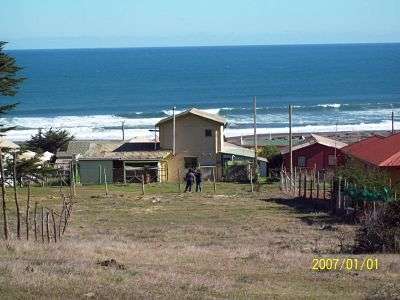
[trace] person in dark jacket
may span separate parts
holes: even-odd
[[[186,187],[184,192],[190,191],[189,192],[193,191],[192,190],[192,187],[193,183],[195,180],[195,176],[192,169],[189,169],[185,177],[186,183]]]
[[[195,174],[196,184],[196,192],[201,192],[202,190],[202,174],[200,169],[198,169]]]

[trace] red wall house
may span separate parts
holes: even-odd
[[[345,154],[358,160],[366,165],[366,167],[374,167],[387,172],[391,179],[392,185],[400,186],[400,132],[386,137],[378,136],[373,136],[350,145],[342,149]]]
[[[337,165],[343,165],[345,159],[345,155],[340,149],[346,146],[346,144],[328,138],[313,134],[303,143],[292,147],[293,167],[300,168],[315,169],[318,171],[326,170]],[[283,165],[286,170],[290,170],[290,158],[289,149],[287,148],[282,151],[283,159]]]

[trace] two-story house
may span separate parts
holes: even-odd
[[[205,167],[214,167],[216,171],[216,175],[217,179],[221,179],[223,175],[223,168],[227,161],[238,160],[246,160],[250,162],[254,159],[254,151],[225,142],[224,132],[227,122],[223,117],[194,108],[181,112],[175,116],[175,139],[174,136],[174,120],[173,116],[168,117],[161,120],[156,125],[159,129],[160,148],[164,150],[169,150],[173,151],[173,155],[168,161],[168,181],[176,181],[178,174],[183,174],[188,168]],[[266,166],[266,160],[260,157],[259,163]],[[175,140],[175,150],[174,147],[174,138]]]

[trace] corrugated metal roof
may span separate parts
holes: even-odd
[[[224,145],[222,150],[221,153],[226,154],[241,156],[250,158],[254,158],[254,150],[238,146],[237,145],[226,142],[224,142]],[[260,157],[258,157],[258,160],[263,161],[268,161],[267,159]]]
[[[361,160],[377,166],[397,167],[400,166],[400,133],[396,133],[387,137],[378,136],[374,136],[360,141],[343,148],[343,151],[347,154]]]
[[[100,140],[96,141],[88,141],[83,140],[79,141],[71,141],[68,146],[67,151],[57,153],[57,157],[62,158],[67,157],[71,157],[76,154],[79,160],[160,160],[165,158],[172,152],[169,150],[163,150],[143,149],[130,144],[134,143],[123,141],[117,141],[113,140],[109,141]],[[142,149],[140,150],[132,150],[134,149]]]
[[[292,147],[292,151],[294,151],[307,147],[311,145],[318,144],[338,149],[341,149],[347,146],[347,144],[339,141],[322,136],[315,134],[311,134],[311,136],[306,138],[304,143],[299,144]],[[283,154],[289,153],[289,149],[288,147],[284,149],[280,152]]]
[[[143,151],[121,152],[116,152],[102,151],[98,152],[96,151],[88,153],[80,157],[79,160],[137,160],[141,161],[160,160],[167,158],[173,152],[165,150],[159,150],[155,151]]]
[[[221,116],[216,114],[212,114],[202,110],[194,108],[190,109],[176,115],[175,118],[179,118],[184,116],[190,114],[196,115],[200,117],[214,121],[218,123],[225,124],[227,123],[226,119]],[[156,125],[157,126],[173,119],[173,116],[169,116],[159,121]]]

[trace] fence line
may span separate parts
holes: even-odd
[[[350,185],[347,180],[333,174],[330,176],[325,172],[320,172],[313,170],[295,170],[292,175],[283,168],[281,170],[280,183],[280,187],[283,192],[291,196],[308,200],[320,204],[326,208],[332,213],[336,215],[356,215],[357,213],[364,212],[368,207],[375,211],[379,202],[378,200],[372,201],[362,201],[362,205],[358,205],[360,201],[353,200],[349,195],[348,192]],[[394,199],[398,197],[394,194]]]

